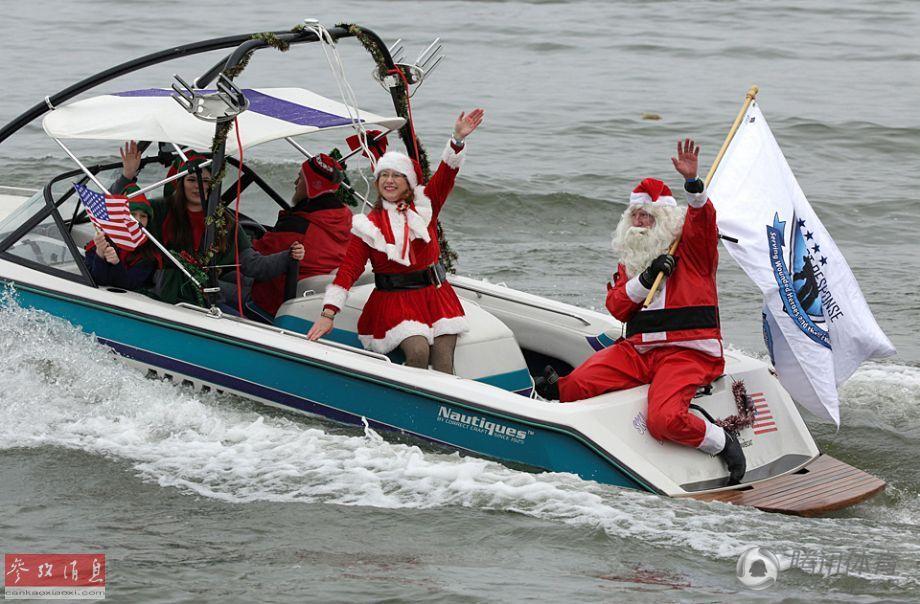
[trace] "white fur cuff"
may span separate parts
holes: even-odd
[[[703,420],[706,425],[706,432],[702,441],[697,447],[700,450],[711,455],[719,454],[725,448],[726,437],[724,429],[705,420]]]
[[[324,308],[326,305],[333,306],[340,311],[344,307],[348,294],[348,290],[334,284],[330,284],[326,289],[323,301]]]
[[[627,281],[625,287],[627,295],[634,303],[638,304],[643,303],[651,289],[645,287],[639,280],[639,276],[638,275]]]
[[[691,207],[698,208],[702,207],[706,202],[708,198],[708,193],[705,189],[700,193],[686,193],[688,203]]]
[[[465,160],[467,144],[465,143],[459,152],[455,152],[449,140],[442,155],[441,160],[449,167],[453,169],[459,169],[464,161]]]

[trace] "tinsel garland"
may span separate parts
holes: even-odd
[[[336,26],[346,29],[356,37],[373,58],[377,66],[381,79],[386,76],[389,70],[385,58],[375,43],[364,31],[361,27],[353,24],[340,23]],[[443,227],[439,219],[437,226],[438,239],[441,250],[441,260],[448,272],[456,273],[455,264],[459,255],[452,249],[444,233]],[[394,99],[394,105],[399,116],[409,121],[409,90],[403,86]],[[420,141],[417,136],[414,141],[418,154],[418,159],[425,182],[430,178],[430,166],[427,155]],[[411,142],[412,128],[404,130],[401,135],[405,141]]]
[[[753,425],[755,418],[755,408],[753,402],[746,391],[746,387],[743,380],[736,380],[732,386],[732,392],[735,400],[738,413],[727,417],[715,420],[715,424],[730,432],[738,433],[743,429]]]
[[[177,259],[187,271],[200,284],[207,282],[207,275],[203,268],[200,259],[186,251],[169,250],[173,257]],[[200,287],[194,287],[193,291],[195,295],[197,304],[203,307],[207,306],[206,300]]]

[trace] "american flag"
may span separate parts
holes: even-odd
[[[92,222],[118,247],[128,250],[133,250],[146,241],[147,237],[141,229],[140,224],[131,217],[127,199],[119,196],[107,196],[91,190],[81,184],[74,184],[74,188],[83,204]]]
[[[761,434],[778,431],[774,418],[765,398],[764,393],[759,392],[750,394],[751,399],[755,407],[755,417],[753,426],[754,434]]]

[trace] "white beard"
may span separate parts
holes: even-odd
[[[634,227],[631,223],[632,208],[628,209],[623,215],[613,235],[612,247],[619,257],[619,262],[623,264],[628,278],[638,275],[648,267],[655,258],[667,252],[671,244],[683,227],[683,209],[678,207],[654,208],[655,224],[652,228]]]

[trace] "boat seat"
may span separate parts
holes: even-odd
[[[308,277],[299,280],[297,290],[297,297],[303,297],[311,292],[315,294],[322,294],[334,279],[337,273],[337,269],[328,274]],[[365,271],[355,282],[354,286],[363,285],[374,282],[373,272],[367,267]]]
[[[511,330],[496,318],[473,302],[461,300],[471,330],[459,336],[455,353],[455,372],[458,376],[479,381],[527,396],[531,396],[533,383],[523,355]],[[337,316],[334,329],[326,338],[346,345],[363,348],[357,335],[357,322],[365,303],[375,287],[371,284],[353,286],[344,307]],[[316,293],[288,300],[280,307],[275,319],[275,326],[305,334],[322,311],[322,294]],[[401,363],[405,360],[398,348],[387,355],[394,363]]]

